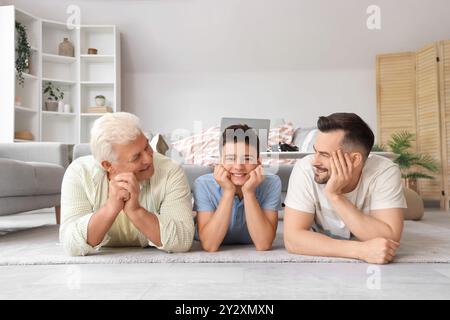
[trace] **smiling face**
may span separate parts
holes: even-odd
[[[318,133],[314,147],[315,154],[311,164],[312,164],[314,172],[314,180],[319,184],[326,184],[330,178],[331,174],[331,164],[330,164],[332,153],[336,151],[340,148],[342,148],[342,143],[345,133],[343,130],[335,130],[337,131],[323,132]]]
[[[249,173],[255,169],[260,163],[258,158],[257,149],[254,147],[249,145],[244,142],[238,142],[234,143],[230,142],[231,143],[227,143],[223,146],[221,163],[225,169],[230,173],[230,179],[232,183],[236,186],[240,186],[244,185],[249,178]]]
[[[138,181],[143,181],[149,179],[154,174],[153,159],[153,151],[147,138],[141,133],[135,140],[127,144],[113,144],[113,150],[116,154],[116,158],[113,162],[103,161],[102,164],[103,168],[108,172],[110,180],[120,173],[129,172],[134,173]]]

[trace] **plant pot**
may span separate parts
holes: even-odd
[[[404,193],[407,205],[407,209],[404,210],[404,216],[405,220],[421,220],[424,214],[424,204],[422,199],[418,193],[408,188],[404,188]]]
[[[412,190],[417,193],[418,191],[417,179],[406,179],[406,187]]]
[[[45,107],[46,111],[54,111],[54,112],[58,111],[58,101],[46,100],[45,103]]]
[[[105,106],[105,99],[103,98],[95,98],[95,100],[96,106],[100,106],[99,107]]]

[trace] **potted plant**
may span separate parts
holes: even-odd
[[[64,97],[64,93],[60,88],[55,86],[52,82],[48,82],[45,86],[43,92],[44,95],[47,95],[47,98],[45,102],[45,106],[47,111],[57,111],[58,109],[58,101],[62,101]]]
[[[31,48],[28,42],[26,30],[25,26],[18,22],[15,22],[16,36],[17,34],[16,45],[16,59],[15,61],[16,75],[19,85],[24,86],[24,81],[23,72],[28,73],[30,68]]]
[[[99,106],[100,107],[105,105],[106,100],[105,96],[101,95],[97,95],[96,97],[95,95],[95,100],[96,106]]]
[[[406,202],[408,203],[408,209],[405,213],[405,218],[412,220],[419,220],[423,217],[424,211],[424,207],[423,200],[417,192],[417,179],[433,179],[435,178],[428,173],[434,173],[438,172],[438,164],[430,155],[415,153],[409,151],[415,138],[414,134],[407,131],[402,131],[393,134],[387,144],[390,150],[398,156],[393,161],[398,164],[404,181]],[[387,147],[383,145],[374,145],[373,151],[386,151]]]
[[[430,156],[425,154],[415,153],[409,151],[415,138],[414,134],[407,131],[401,131],[393,134],[387,144],[390,150],[398,156],[393,161],[398,164],[401,171],[405,186],[417,192],[417,179],[433,179],[435,178],[429,174],[436,173],[439,171],[437,162]],[[373,151],[386,151],[386,147],[382,145],[374,145]]]

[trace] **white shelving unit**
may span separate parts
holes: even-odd
[[[0,85],[2,92],[0,99],[1,114],[0,121],[0,142],[22,141],[14,138],[14,132],[24,130],[32,132],[35,141],[54,141],[72,144],[89,141],[89,133],[94,121],[103,114],[88,113],[88,108],[95,105],[95,95],[102,95],[106,96],[106,104],[115,112],[120,111],[120,37],[115,25],[83,25],[69,30],[65,23],[38,18],[13,6],[1,6],[0,11],[0,41],[6,50],[0,50]],[[31,67],[30,74],[24,74],[25,83],[22,88],[15,79],[15,28],[14,21],[20,22],[26,27],[29,43],[32,49]],[[45,105],[46,96],[42,92],[48,82],[52,82],[64,92],[63,102],[71,106],[71,113],[47,111]],[[58,45],[67,37],[75,47],[74,57],[58,56]],[[88,54],[88,48],[98,49],[97,55]],[[16,102],[16,97],[20,97],[20,104]]]

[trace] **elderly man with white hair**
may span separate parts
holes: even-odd
[[[194,233],[191,194],[188,182],[181,167],[170,159],[153,151],[148,140],[140,128],[139,119],[130,113],[119,112],[105,115],[96,120],[91,131],[90,147],[93,155],[78,158],[68,168],[63,179],[61,199],[61,218],[60,239],[66,252],[72,255],[87,255],[95,252],[103,246],[153,246],[168,252],[184,252],[189,250],[192,244]]]

